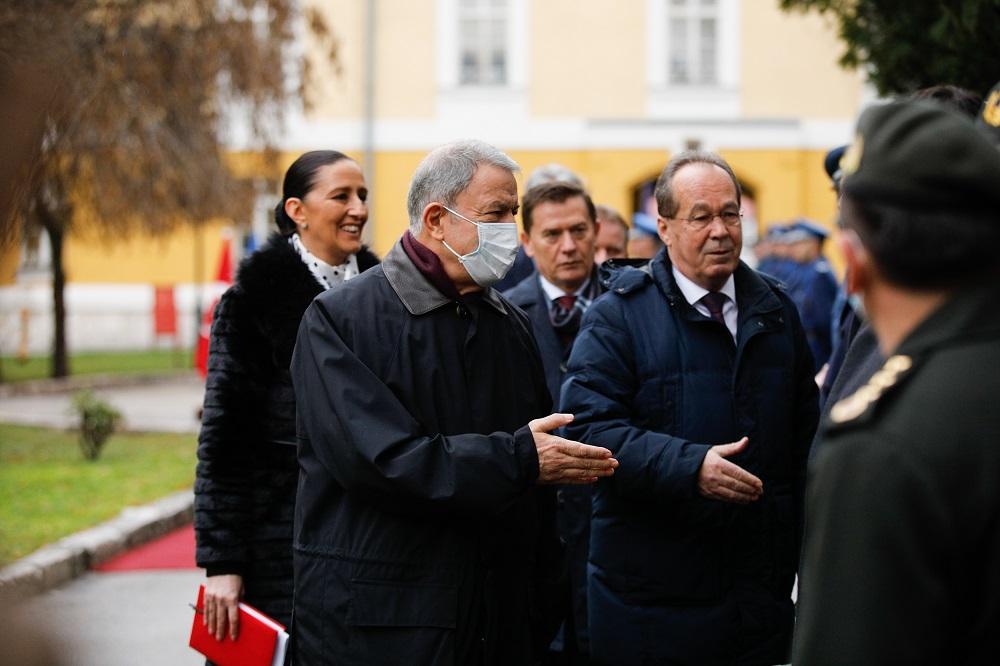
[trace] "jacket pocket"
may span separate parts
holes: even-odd
[[[425,583],[407,583],[392,581],[364,580],[356,579],[351,581],[351,595],[346,619],[348,626],[365,627],[431,627],[451,629],[456,628],[457,602],[457,588],[449,585]]]
[[[419,664],[434,666],[456,663],[456,643],[457,587],[442,584],[353,579],[351,583],[346,622],[349,659],[341,660],[346,664],[376,664],[388,666]]]

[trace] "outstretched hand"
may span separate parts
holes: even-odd
[[[759,478],[726,459],[743,451],[748,443],[748,438],[744,436],[741,440],[728,444],[712,446],[706,454],[698,474],[698,490],[703,497],[740,504],[746,504],[758,500],[763,491],[763,483]]]
[[[553,430],[566,425],[573,420],[573,415],[555,413],[546,417],[533,420],[527,424],[533,435],[539,462],[538,484],[587,484],[595,482],[601,477],[611,476],[618,464],[608,449],[585,444],[549,434]]]

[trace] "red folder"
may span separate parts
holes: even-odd
[[[239,604],[239,631],[237,640],[230,639],[228,632],[222,641],[217,640],[203,623],[204,595],[204,585],[199,590],[189,643],[191,647],[219,666],[281,666],[284,662],[284,658],[288,637],[285,627],[244,602]]]

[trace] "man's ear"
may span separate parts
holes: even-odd
[[[838,243],[845,262],[845,289],[848,294],[861,293],[870,285],[872,268],[869,256],[856,233],[850,229],[843,229],[840,233]]]
[[[661,240],[667,247],[671,246],[670,236],[668,232],[668,220],[659,214],[657,217],[657,226],[658,234]]]
[[[530,235],[526,232],[522,230],[520,236],[521,244],[524,250],[528,257],[534,258],[534,249],[530,241]]]
[[[446,211],[440,203],[432,202],[426,205],[422,213],[422,223],[424,228],[430,236],[436,240],[442,241],[444,239],[443,224],[443,219]]]

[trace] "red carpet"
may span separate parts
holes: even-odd
[[[192,525],[187,525],[146,544],[120,554],[95,567],[94,570],[102,572],[140,570],[173,569],[195,569],[195,537]]]

